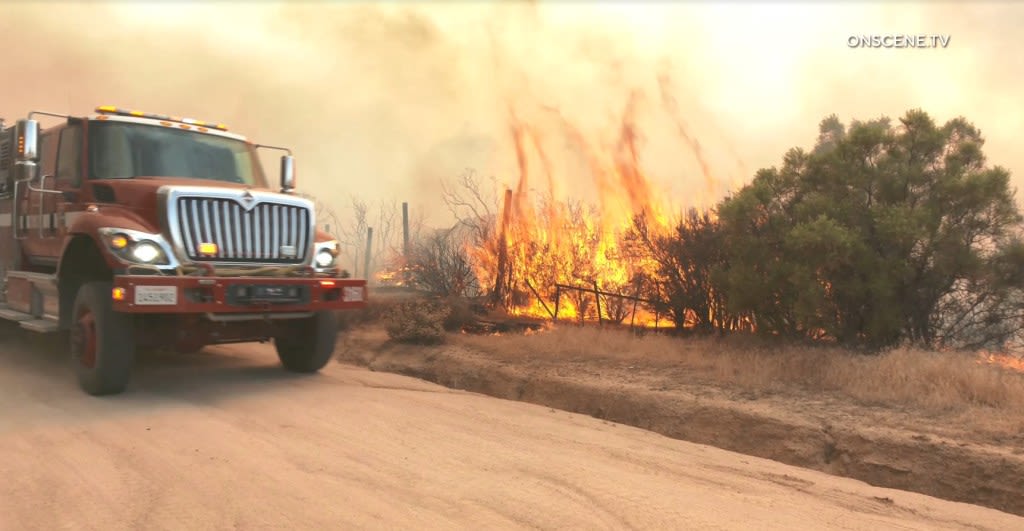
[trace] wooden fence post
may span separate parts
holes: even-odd
[[[635,296],[634,303],[631,316],[630,326],[631,332],[634,328],[634,325],[637,308],[639,301],[641,292],[642,280],[641,278],[637,283],[636,291]]]
[[[402,202],[403,226],[403,258],[408,262],[409,254],[410,235],[409,232],[409,211],[407,202]]]
[[[371,256],[372,242],[373,228],[368,226],[367,232],[366,253],[364,259],[364,277],[368,282],[370,279],[370,270]]]

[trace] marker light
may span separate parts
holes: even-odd
[[[223,131],[228,131],[227,125],[222,124],[213,124],[209,122],[202,121],[189,118],[179,118],[166,115],[145,112],[136,110],[122,109],[115,106],[105,105],[94,108],[97,113],[114,114],[138,117],[160,120],[166,122],[174,122],[209,127]],[[163,123],[161,125],[169,125]]]
[[[218,251],[218,246],[214,243],[205,242],[199,244],[198,251],[200,255],[207,256],[215,256]]]
[[[123,301],[125,298],[126,292],[125,288],[121,287],[113,287],[112,290],[112,299],[115,301]]]
[[[336,284],[334,280],[321,280],[319,285],[323,288],[331,288],[335,287]]]

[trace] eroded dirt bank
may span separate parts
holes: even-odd
[[[1017,444],[992,444],[984,439],[957,435],[955,429],[906,412],[873,410],[817,397],[746,396],[706,385],[665,385],[665,379],[644,366],[621,366],[601,360],[555,360],[520,354],[508,357],[479,352],[458,343],[431,348],[392,344],[380,330],[364,329],[348,332],[339,347],[339,361],[420,378],[453,388],[477,392],[496,397],[539,404],[651,430],[660,434],[860,480],[873,485],[918,492],[946,499],[981,505],[1024,516],[1024,456]]]

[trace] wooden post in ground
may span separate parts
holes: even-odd
[[[367,237],[366,248],[364,260],[364,265],[363,276],[368,282],[370,279],[370,269],[371,257],[373,228],[368,226],[367,232]]]
[[[641,293],[642,279],[636,283],[637,284],[633,307],[632,312],[630,326],[630,331],[634,330],[634,326],[636,313]]]
[[[601,307],[600,293],[597,281],[593,281],[594,290],[596,305],[597,314],[599,322],[599,326],[603,326],[603,318],[602,314]]]
[[[560,302],[561,292],[561,285],[556,285],[555,301],[554,306],[555,306],[553,318],[553,322],[558,320],[558,315]]]
[[[403,227],[403,258],[408,262],[409,254],[409,243],[410,239],[409,228],[409,216],[408,203],[403,201],[402,205]]]
[[[504,199],[502,217],[499,230],[498,238],[498,256],[495,283],[492,293],[492,304],[496,305],[502,303],[505,294],[504,289],[507,284],[508,268],[508,262],[507,234],[509,223],[511,218],[512,200],[512,189],[506,189]]]

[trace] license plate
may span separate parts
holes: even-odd
[[[136,305],[177,305],[178,290],[176,286],[136,286],[134,292],[134,301]]]
[[[296,299],[300,297],[300,288],[296,286],[284,286],[262,285],[258,285],[251,288],[251,298],[262,300],[283,300],[288,301]]]
[[[285,288],[281,287],[273,286],[262,286],[257,288],[257,294],[264,297],[269,298],[284,298],[289,296]]]
[[[347,301],[356,302],[363,300],[363,287],[345,287],[343,294],[343,300]]]

